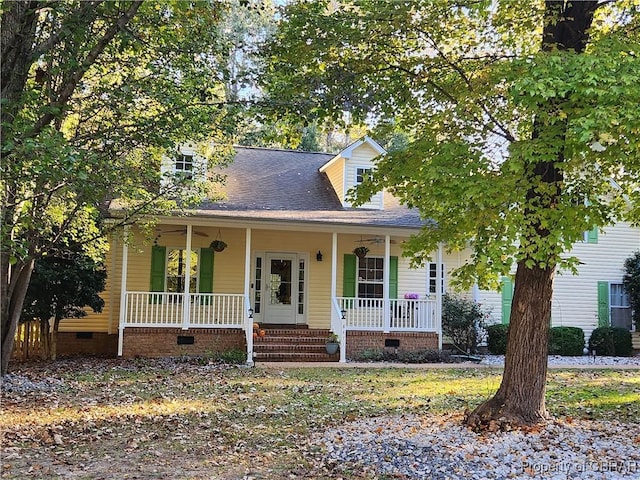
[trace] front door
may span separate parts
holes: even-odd
[[[296,309],[298,294],[298,283],[296,280],[298,277],[298,260],[296,254],[278,253],[268,253],[266,256],[266,269],[264,283],[266,287],[265,297],[265,311],[264,320],[266,323],[289,324],[296,324]]]

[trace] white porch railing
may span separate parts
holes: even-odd
[[[389,331],[439,332],[436,311],[437,301],[425,299],[379,299],[344,297],[336,297],[338,307],[344,314],[344,322],[346,330],[385,330],[385,305],[389,305]]]
[[[184,315],[184,293],[148,292],[127,292],[125,298],[125,318],[123,327],[176,327],[187,328],[191,327],[204,328],[245,328],[246,322],[245,296],[241,294],[221,294],[199,293],[189,294],[189,315],[185,322]]]

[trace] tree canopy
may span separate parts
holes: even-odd
[[[218,40],[222,4],[208,2],[79,1],[55,1],[3,2],[2,7],[2,118],[1,130],[2,176],[1,271],[3,374],[15,327],[33,265],[33,260],[66,243],[100,247],[93,241],[105,234],[102,221],[106,202],[117,197],[124,213],[121,223],[141,215],[159,213],[184,206],[201,197],[207,188],[206,182],[166,182],[161,179],[160,159],[175,155],[177,145],[189,141],[210,161],[225,157],[224,147],[218,157],[211,148],[211,140],[220,140],[224,132],[227,102],[224,85],[217,73],[227,53]]]
[[[640,221],[640,164],[639,149],[640,117],[637,106],[640,99],[638,2],[618,2],[598,7],[584,56],[572,49],[543,49],[544,1],[525,7],[513,2],[455,2],[443,1],[381,2],[377,1],[331,2],[295,2],[284,11],[280,29],[269,53],[271,59],[266,89],[286,105],[290,114],[305,118],[330,117],[341,119],[348,110],[356,121],[367,122],[375,129],[390,125],[410,135],[411,143],[380,160],[373,181],[356,193],[361,200],[380,188],[387,188],[409,206],[418,208],[431,223],[408,246],[407,253],[421,260],[443,242],[451,248],[473,247],[473,259],[461,272],[463,279],[477,278],[489,284],[525,256],[529,264],[570,264],[564,254],[588,229],[622,219]],[[553,208],[539,208],[540,200],[526,198],[532,184],[538,189],[539,176],[532,169],[538,159],[553,158],[561,148],[563,156],[563,195]],[[534,118],[546,127],[533,139]],[[537,223],[550,230],[542,238],[534,232]]]

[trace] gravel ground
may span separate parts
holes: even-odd
[[[580,356],[560,356],[557,355],[548,357],[548,366],[618,366],[622,367],[629,366],[640,366],[640,356],[624,357],[599,356],[593,357],[588,355]],[[504,355],[488,355],[483,357],[481,364],[496,366],[504,366]]]
[[[400,479],[467,480],[539,479],[612,480],[640,479],[640,424],[632,425],[567,419],[527,431],[518,431],[477,434],[460,425],[460,418],[424,417],[404,415],[361,420],[327,432],[313,440],[322,446],[327,462],[339,470],[368,472],[376,477],[383,475]]]

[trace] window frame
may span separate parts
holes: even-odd
[[[437,295],[437,262],[428,262],[426,265],[426,289],[427,295]],[[443,296],[446,292],[446,271],[445,264],[441,262],[441,293]],[[432,272],[432,267],[433,265],[434,272]],[[432,282],[433,284],[433,290],[432,287]]]
[[[385,272],[384,270],[385,264],[383,256],[372,256],[368,255],[363,258],[356,257],[357,261],[356,266],[356,285],[355,292],[357,298],[368,299],[384,299],[384,284]],[[381,279],[372,279],[362,278],[360,275],[361,268],[360,263],[364,261],[365,262],[371,260],[375,260],[376,264],[372,270],[374,273],[379,271],[381,275]],[[366,296],[361,295],[361,286],[368,286],[373,285],[376,291],[378,286],[381,287],[379,296],[374,290],[374,296],[364,295]],[[370,270],[367,266],[363,270]],[[380,263],[380,268],[378,268],[378,263]]]
[[[609,322],[610,326],[613,326],[614,320],[614,308],[618,311],[627,311],[629,315],[631,327],[630,331],[633,331],[635,325],[631,317],[631,307],[628,293],[624,290],[624,284],[620,281],[609,281]],[[618,291],[614,293],[614,289]],[[614,299],[616,300],[614,305]]]
[[[184,293],[184,280],[186,277],[186,267],[184,274],[181,278],[178,275],[169,277],[169,261],[171,252],[177,250],[186,254],[186,248],[182,247],[178,247],[166,246],[165,269],[164,275],[165,283],[164,291],[167,293]],[[190,251],[196,255],[196,265],[195,272],[190,277],[190,281],[196,280],[193,293],[189,287],[189,294],[199,293],[200,289],[200,272],[201,250],[200,248],[193,249]],[[174,278],[182,280],[183,289],[180,291],[169,291],[169,278]],[[178,280],[177,285],[179,286],[181,282]]]
[[[174,174],[182,176],[189,179],[193,179],[194,177],[195,162],[194,155],[180,152],[179,151],[173,161],[173,166]],[[178,167],[181,165],[183,167]],[[186,168],[188,166],[191,168]]]

